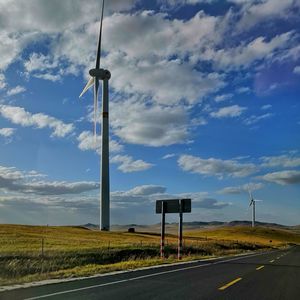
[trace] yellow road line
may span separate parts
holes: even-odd
[[[263,265],[258,267],[257,266],[256,270],[260,270],[265,267]]]
[[[274,261],[275,260],[271,260],[270,263],[273,263]]]
[[[234,280],[223,286],[218,289],[220,290],[224,290],[229,287],[241,280],[242,280],[242,278],[238,278]]]

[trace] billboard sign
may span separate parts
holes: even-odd
[[[182,205],[181,212],[184,213],[190,213],[191,211],[191,199],[168,199],[164,200],[157,200],[156,203],[156,212],[157,214],[162,213],[162,204],[164,201],[165,209],[165,213],[180,213],[180,200],[181,202],[181,207]]]

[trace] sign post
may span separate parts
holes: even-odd
[[[166,203],[163,202],[162,204],[161,219],[161,237],[160,254],[161,258],[164,258],[164,249],[165,233],[165,213]]]
[[[182,201],[180,198],[179,203],[179,220],[178,237],[178,260],[181,260],[182,258],[182,227],[183,216],[182,207]]]
[[[181,260],[182,258],[182,235],[183,213],[190,213],[191,211],[191,199],[168,199],[166,200],[157,200],[156,203],[156,213],[160,213],[161,215],[161,235],[160,254],[161,258],[164,258],[164,252],[165,230],[165,214],[168,213],[179,213],[179,217],[178,238],[178,259]]]

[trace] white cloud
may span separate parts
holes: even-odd
[[[17,31],[20,29],[27,31],[31,30],[51,33],[55,33],[73,28],[89,22],[91,20],[99,19],[101,11],[101,3],[96,0],[90,0],[83,5],[81,0],[52,1],[44,0],[31,0],[21,1],[9,0],[0,2],[0,14],[1,26],[5,25],[9,29],[13,31]],[[127,10],[133,7],[135,0],[115,0],[106,2],[106,11],[114,12]],[[24,17],[24,12],[26,12],[26,17]]]
[[[201,3],[210,3],[215,1],[217,0],[157,0],[158,3],[162,5],[162,8],[171,7],[175,7],[187,5],[195,5]]]
[[[20,213],[23,215],[27,213],[32,219],[32,214],[36,213],[34,224],[40,223],[44,224],[46,220],[51,220],[51,224],[70,224],[65,220],[67,219],[78,210],[82,213],[87,212],[85,213],[92,214],[100,208],[96,198],[84,195],[80,195],[73,194],[68,196],[66,195],[34,195],[32,194],[28,195],[24,194],[22,195],[8,195],[0,196],[0,204],[2,208],[9,207],[13,208],[13,211],[18,213],[18,220],[20,220]],[[61,211],[65,212],[61,215],[62,219],[57,222],[57,216]],[[73,222],[77,222],[79,216],[77,215]],[[86,220],[87,216],[84,215],[83,219]]]
[[[218,68],[230,70],[230,69],[234,69],[245,68],[259,60],[265,60],[272,59],[279,50],[288,48],[293,40],[296,34],[292,31],[277,35],[270,40],[268,40],[264,37],[261,36],[256,38],[250,42],[246,45],[242,44],[236,47],[232,48],[216,50],[208,50],[204,53],[204,57],[208,60],[212,60]]]
[[[67,66],[64,60],[57,56],[54,57],[50,55],[44,55],[40,53],[32,53],[29,57],[24,63],[24,67],[26,71],[25,73],[28,77],[30,75],[36,78],[47,80],[54,82],[62,80],[63,75],[70,75],[68,74],[78,75],[78,68],[74,65]]]
[[[240,105],[233,105],[231,106],[223,107],[219,109],[219,110],[215,112],[211,112],[210,115],[211,117],[216,118],[236,117],[240,116],[247,108],[239,106]]]
[[[300,166],[300,157],[292,157],[288,155],[281,155],[279,156],[268,156],[270,157],[265,156],[260,158],[262,162],[261,166],[264,167],[270,168],[275,167],[294,168]]]
[[[259,23],[281,18],[288,18],[294,14],[297,9],[300,5],[299,1],[289,0],[281,1],[283,0],[261,0],[257,1],[240,1],[245,4],[242,8],[242,19],[238,22],[237,27],[241,30],[246,30]]]
[[[111,125],[115,134],[127,143],[135,144],[139,144],[156,147],[170,145],[177,143],[186,143],[188,136],[187,113],[185,109],[181,107],[165,107],[157,105],[153,105],[147,104],[147,100],[143,104],[142,100],[135,101],[134,99],[111,103]]]
[[[276,172],[270,173],[268,173],[264,175],[259,177],[260,178],[264,180],[282,185],[293,184],[300,184],[300,171],[289,170],[285,170],[283,171]]]
[[[298,41],[293,39],[291,42],[295,42],[289,45],[289,48],[284,51],[283,51],[273,59],[274,63],[285,63],[296,62],[299,60],[300,54],[300,46]]]
[[[7,92],[7,95],[10,96],[16,95],[22,93],[26,91],[26,88],[22,86],[19,86],[19,85],[15,87],[11,89],[10,88]]]
[[[14,133],[16,130],[15,128],[0,128],[0,136],[7,137],[11,137]]]
[[[254,173],[257,172],[257,168],[254,164],[250,163],[240,163],[234,160],[224,160],[212,158],[204,159],[200,157],[196,157],[191,155],[181,155],[179,159],[178,158],[178,163],[179,167],[185,171],[198,174],[212,176],[216,176],[220,178],[227,177],[245,177]]]
[[[224,77],[214,72],[208,74],[197,70],[194,66],[183,61],[187,53],[193,52],[198,53],[199,48],[202,44],[215,39],[219,36],[216,28],[218,21],[217,17],[208,16],[200,12],[188,21],[170,20],[166,14],[143,11],[132,14],[115,14],[104,19],[103,46],[107,54],[102,60],[104,66],[108,66],[114,72],[111,81],[111,86],[118,91],[129,94],[136,93],[153,98],[156,102],[168,105],[177,103],[183,100],[192,103],[198,102],[209,93],[216,92],[219,88],[224,86]],[[75,32],[67,31],[58,39],[53,51],[55,56],[63,57],[67,59],[69,63],[87,67],[94,64],[95,40],[98,30],[98,23],[92,23]],[[170,57],[179,55],[183,58],[170,60]],[[84,48],[76,46],[84,43]]]
[[[54,69],[58,67],[58,65],[57,61],[53,61],[51,57],[44,55],[40,53],[32,53],[29,57],[27,61],[24,62],[24,65],[25,69],[27,72],[42,71]]]
[[[27,172],[18,170],[13,167],[6,167],[0,166],[0,189],[12,192],[23,193],[30,193],[40,195],[51,195],[74,194],[78,194],[84,192],[93,190],[99,188],[99,184],[94,182],[88,182],[84,181],[80,182],[50,181],[39,180],[37,179],[45,176],[34,171]]]
[[[171,154],[167,154],[162,157],[162,159],[167,159],[177,156],[173,153],[169,153]]]
[[[59,74],[53,75],[55,74],[35,74],[34,77],[41,79],[48,80],[54,82],[60,81],[62,78]]]
[[[166,188],[162,186],[152,185],[141,185],[143,186],[139,186],[135,187],[127,192],[127,194],[147,196],[148,195],[164,194],[166,192]]]
[[[0,89],[4,89],[6,86],[7,85],[6,80],[4,74],[0,73]]]
[[[84,131],[80,133],[80,134],[77,138],[78,143],[79,141],[78,148],[83,151],[93,150],[100,154],[101,152],[101,142],[102,140],[98,133],[95,137],[91,131]],[[118,142],[114,140],[110,140],[109,145],[110,152],[114,153],[115,152],[119,152],[123,151],[123,145],[119,144]]]
[[[205,209],[210,209],[214,210],[217,209],[221,209],[229,206],[231,204],[227,202],[222,202],[210,197],[209,196],[207,192],[197,192],[195,193],[184,193],[177,195],[177,197],[184,198],[190,198],[192,201],[192,208],[193,210],[198,208]]]
[[[260,108],[263,110],[268,110],[272,108],[272,105],[268,104],[266,105],[264,105]]]
[[[295,68],[294,66],[293,73],[298,74],[300,74],[300,66],[296,66]]]
[[[233,96],[233,94],[229,93],[228,94],[224,94],[216,96],[215,99],[216,102],[221,102],[232,98]]]
[[[111,162],[113,163],[120,164],[118,167],[118,169],[124,173],[128,173],[135,172],[143,171],[149,169],[153,167],[153,164],[145,162],[146,161],[140,160],[134,160],[131,156],[125,155],[117,155],[113,157],[112,156]]]
[[[1,60],[0,61],[0,70],[5,71],[9,65],[19,58],[21,52],[28,44],[34,40],[40,39],[42,36],[40,32],[34,31],[26,31],[22,28],[18,28],[21,30],[14,31],[10,31],[9,24],[4,21],[8,17],[12,17],[10,13],[4,17],[3,10],[3,6],[9,6],[2,1],[0,4],[0,25],[2,29],[0,33],[0,38],[1,42],[0,47]],[[21,19],[25,19],[24,18],[20,16]],[[21,13],[24,14],[24,12]]]
[[[17,56],[21,51],[23,47],[22,43],[20,43],[20,39],[18,39],[17,35],[11,35],[5,31],[1,30],[0,37],[1,42],[0,47],[1,60],[0,61],[0,70],[4,70],[15,60]],[[1,11],[1,7],[0,5],[0,9]]]
[[[132,58],[146,58],[152,55],[167,58],[171,55],[193,51],[197,49],[205,43],[214,41],[220,37],[220,33],[217,29],[220,18],[207,15],[201,10],[192,17],[185,21],[178,19],[170,19],[168,15],[164,13],[156,13],[153,11],[141,11],[133,14],[115,14],[105,20],[104,26],[105,30],[104,39],[103,43],[108,50],[116,48],[125,53]],[[127,31],[126,38],[121,32]]]
[[[264,184],[260,183],[248,183],[250,184],[246,184],[239,186],[234,186],[226,187],[218,191],[217,192],[217,193],[222,194],[239,194],[248,193],[249,190],[252,191],[258,190],[263,188],[264,186]]]
[[[53,131],[51,136],[56,137],[64,137],[69,134],[73,132],[74,128],[73,124],[67,124],[55,118],[42,113],[33,114],[27,111],[21,107],[5,105],[0,105],[0,115],[15,124],[25,127],[45,128],[49,128]]]
[[[202,199],[193,201],[193,208],[197,208],[214,209],[221,209],[229,206],[231,204],[226,202],[221,202],[213,198],[204,198]]]
[[[252,3],[256,0],[227,0],[227,2],[237,4],[239,5],[247,3]]]
[[[8,167],[0,166],[0,173],[2,178],[10,180],[18,180],[23,178],[24,176],[22,172],[13,167]]]
[[[240,87],[236,89],[236,92],[240,94],[244,93],[248,93],[252,90],[248,87]]]
[[[274,114],[272,113],[267,113],[262,115],[256,116],[258,115],[252,115],[244,120],[244,124],[248,125],[252,125],[257,123],[262,120],[268,119],[274,116]]]
[[[22,185],[22,191],[27,193],[31,193],[43,195],[50,195],[73,194],[77,194],[97,189],[99,188],[99,184],[94,182],[84,182],[86,181],[78,182],[63,182],[65,181],[60,182],[54,181],[55,182],[36,181],[35,182],[27,183]]]
[[[195,70],[192,65],[183,64],[178,60],[169,61],[164,59],[157,61],[147,61],[147,59],[139,61],[140,57],[133,60],[127,58],[124,54],[118,53],[113,53],[107,56],[105,63],[111,67],[114,71],[111,81],[111,85],[117,90],[129,94],[135,93],[151,97],[157,103],[165,105],[172,105],[177,104],[184,100],[190,104],[193,104],[202,100],[207,94],[218,91],[224,84],[222,76],[217,73],[206,74]],[[176,73],[176,79],[174,76]]]
[[[128,191],[117,191],[111,193],[111,197],[112,203],[115,208],[130,208],[134,206],[136,211],[145,209],[149,211],[150,210],[152,211],[155,205],[155,201],[159,199],[189,198],[193,199],[192,200],[192,209],[202,208],[215,210],[224,208],[230,205],[229,203],[221,202],[213,198],[209,198],[207,192],[183,193],[173,195],[166,193],[166,188],[162,186],[148,185],[138,186]]]
[[[55,39],[59,35],[63,35],[68,32],[75,30],[88,23],[99,19],[101,10],[101,6],[98,0],[87,1],[83,6],[80,0],[51,1],[43,0],[31,0],[23,1],[9,0],[7,1],[0,1],[0,26],[2,29],[0,35],[1,42],[0,47],[1,60],[0,61],[0,69],[4,70],[12,63],[21,57],[21,53],[32,41],[37,42],[43,39],[48,35]],[[113,12],[127,10],[133,7],[135,0],[116,0],[112,1],[108,1],[106,5],[106,12]],[[49,47],[55,47],[51,43]]]
[[[61,194],[57,195],[31,194],[8,194],[0,195],[0,201],[2,216],[4,220],[12,220],[15,216],[20,222],[20,216],[28,216],[31,220],[33,215],[35,224],[41,223],[62,224],[87,223],[87,221],[93,223],[98,222],[99,216],[99,198],[96,193],[90,194]],[[225,203],[209,197],[208,193],[202,192],[187,194],[171,195],[167,193],[165,186],[147,185],[137,186],[129,190],[111,192],[111,208],[112,222],[115,224],[126,224],[131,223],[144,224],[156,222],[154,216],[155,201],[159,199],[182,198],[192,197],[192,204],[194,217],[199,217],[198,213],[204,209],[206,214],[213,211],[221,211],[221,209],[227,207],[231,203]],[[25,218],[23,223],[31,221]],[[9,212],[7,217],[4,212]]]

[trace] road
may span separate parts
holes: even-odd
[[[267,300],[300,300],[300,246],[295,246],[287,249],[236,257],[169,266],[87,279],[16,290],[0,293],[0,300],[27,299],[73,299],[102,299],[117,300],[124,299],[128,300],[137,299],[204,299],[211,300],[215,299],[242,300],[252,299]]]

